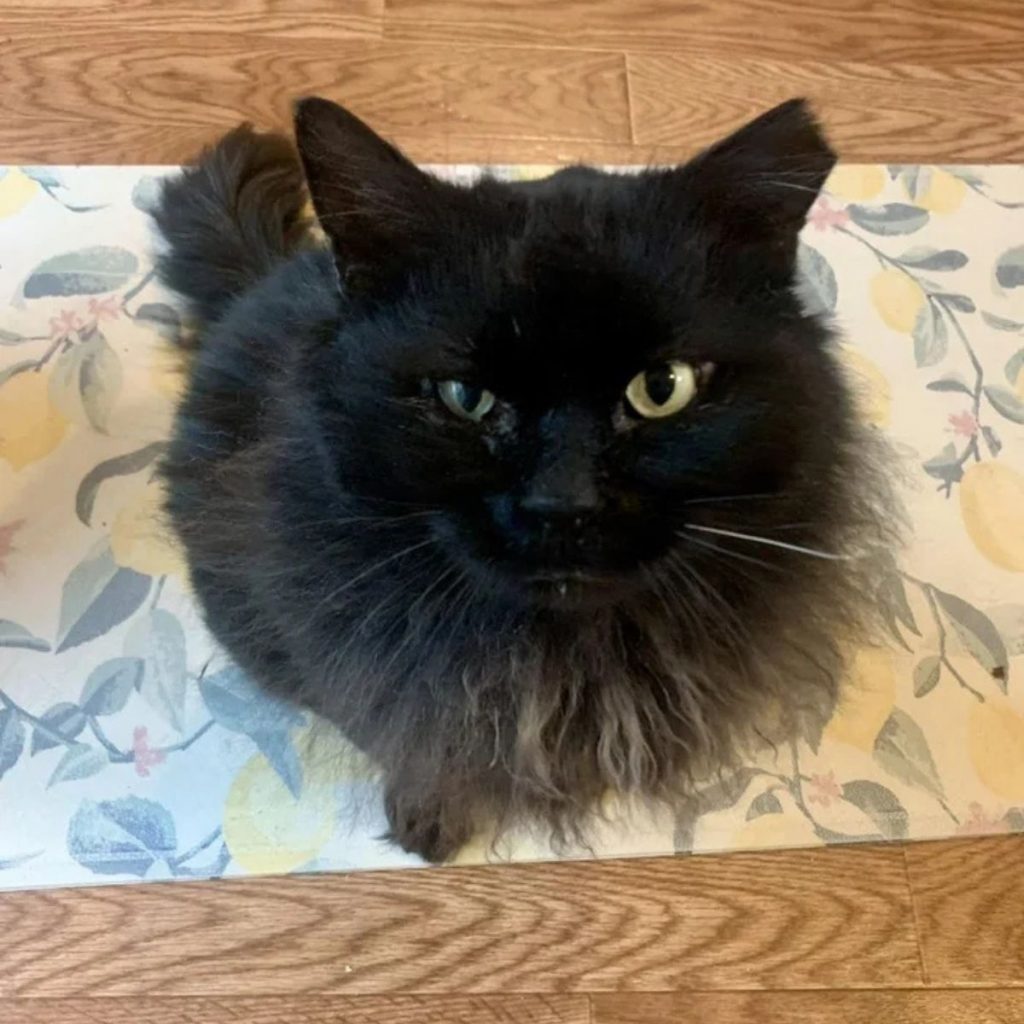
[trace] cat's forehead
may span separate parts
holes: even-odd
[[[562,394],[567,390],[617,389],[672,339],[673,330],[648,291],[637,283],[610,272],[587,267],[535,267],[529,279],[505,289],[500,301],[485,311],[472,345],[472,358],[486,378],[514,390],[518,388],[534,393],[547,387]]]

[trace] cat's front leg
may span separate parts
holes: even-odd
[[[397,844],[407,852],[415,854],[432,863],[441,863],[451,860],[472,837],[475,830],[472,812],[465,801],[459,801],[436,792],[424,792],[422,785],[411,789],[392,779],[385,792],[385,807],[389,828],[385,838]]]

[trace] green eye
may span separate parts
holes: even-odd
[[[495,402],[495,395],[488,390],[458,381],[449,380],[437,383],[437,393],[444,405],[455,415],[478,423],[491,411]]]
[[[688,405],[696,395],[698,386],[697,372],[689,363],[673,361],[655,366],[637,375],[630,381],[625,393],[628,404],[640,416],[648,419],[663,418],[676,414]]]

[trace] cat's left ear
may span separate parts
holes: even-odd
[[[805,100],[794,99],[771,109],[698,156],[680,171],[685,176],[687,193],[696,198],[702,220],[723,228],[733,241],[768,241],[793,246],[809,212],[837,159]]]
[[[295,135],[313,205],[320,223],[331,244],[341,279],[350,293],[368,293],[381,298],[394,291],[409,272],[444,236],[452,203],[451,187],[419,170],[410,160],[353,114],[331,101],[314,97],[301,100],[295,106]]]

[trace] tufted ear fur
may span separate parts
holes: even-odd
[[[769,233],[797,233],[802,228],[806,215],[836,162],[836,157],[804,100],[794,99],[776,107],[755,119],[706,151],[685,168],[690,185],[709,217],[725,223],[742,224],[750,229],[759,226]]]
[[[313,97],[300,100],[295,107],[295,135],[312,200],[321,226],[331,242],[340,276],[350,291],[368,291],[382,296],[394,289],[411,267],[418,263],[450,230],[458,191],[420,170],[399,151],[346,109],[328,100]]]
[[[809,212],[837,159],[805,101],[796,98],[766,112],[668,175],[669,185],[693,213],[698,223],[736,260],[750,256],[760,261],[770,275],[784,278],[792,274],[797,248],[797,237]]]

